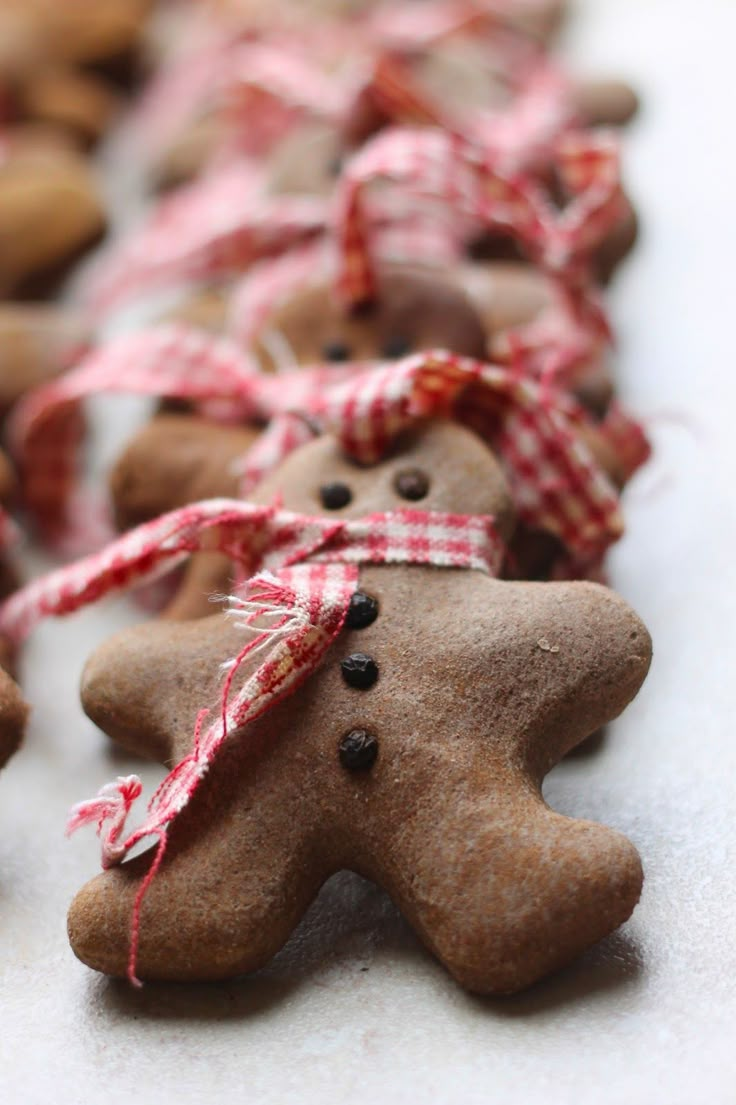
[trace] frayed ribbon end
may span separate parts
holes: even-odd
[[[104,869],[118,865],[123,859],[127,851],[125,844],[120,842],[130,810],[142,791],[142,783],[138,776],[132,775],[127,777],[119,777],[114,783],[106,784],[93,799],[81,802],[74,806],[70,813],[66,828],[66,835],[70,836],[82,827],[92,824],[96,825],[96,832],[102,843],[102,865]]]

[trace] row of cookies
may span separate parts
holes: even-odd
[[[21,396],[74,364],[91,340],[91,327],[83,311],[48,302],[75,263],[101,240],[109,218],[98,174],[87,153],[113,125],[140,69],[146,22],[152,6],[149,0],[102,0],[93,6],[74,0],[61,4],[44,0],[5,0],[0,11],[0,417],[4,426]],[[6,512],[20,505],[17,474],[8,456],[0,452],[0,593],[7,596],[17,584],[17,572],[3,551],[15,543],[16,527]],[[13,671],[13,651],[7,639],[2,644],[0,679],[5,725],[0,745],[0,764],[15,750],[21,739],[26,713],[19,691],[6,671]]]
[[[26,396],[13,418],[13,439],[23,460],[26,500],[49,530],[63,528],[76,477],[77,405],[90,395],[127,390],[157,397],[165,407],[131,444],[110,476],[115,518],[128,533],[85,559],[29,585],[2,605],[0,629],[20,640],[42,615],[61,614],[189,563],[173,602],[162,617],[105,644],[86,665],[82,702],[93,720],[124,747],[173,768],[140,827],[127,835],[124,822],[141,786],[129,777],[76,809],[72,824],[96,823],[107,871],[77,896],[68,920],[73,950],[95,969],[136,979],[219,979],[259,968],[282,945],[326,878],[346,866],[384,885],[424,941],[462,985],[481,992],[513,992],[560,966],[625,921],[639,899],[642,866],[632,845],[612,830],[555,815],[541,800],[541,780],[560,756],[626,707],[646,675],[651,643],[637,616],[607,589],[587,581],[622,528],[617,488],[647,455],[644,437],[615,401],[605,365],[609,328],[593,273],[611,274],[601,257],[633,217],[620,184],[615,140],[581,128],[580,107],[536,34],[555,4],[520,4],[522,26],[494,6],[423,3],[316,17],[293,33],[289,3],[256,32],[247,5],[225,4],[201,58],[174,50],[132,121],[160,136],[182,73],[207,71],[194,106],[221,133],[194,181],[154,204],[151,216],[103,257],[85,293],[101,315],[164,290],[181,293],[175,319],[99,345],[68,375]],[[490,89],[484,59],[492,48],[491,76],[525,73],[521,90]],[[296,189],[273,187],[274,173],[303,179],[305,167],[323,183]],[[457,73],[468,78],[457,113],[443,110]],[[156,848],[124,864],[129,849],[151,836]],[[212,594],[230,596],[213,615]],[[314,122],[328,138],[315,146]]]
[[[18,399],[27,391],[75,362],[92,339],[92,326],[84,312],[48,302],[58,292],[67,273],[105,235],[109,220],[100,173],[87,152],[109,132],[142,71],[145,30],[153,5],[149,0],[103,0],[94,6],[75,0],[62,4],[41,0],[6,0],[0,12],[0,413],[4,422]],[[6,509],[18,494],[10,465],[4,463],[0,500]]]

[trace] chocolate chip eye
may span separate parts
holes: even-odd
[[[348,771],[365,771],[370,769],[375,762],[378,754],[378,741],[374,735],[364,730],[353,730],[342,739],[339,748],[339,756],[342,766]]]
[[[366,690],[372,687],[378,679],[379,673],[378,664],[370,657],[361,653],[354,653],[341,662],[341,669],[344,681],[351,687],[362,690]]]
[[[418,501],[426,497],[430,488],[430,482],[428,476],[420,469],[405,469],[397,474],[394,481],[394,487],[399,496],[410,501]]]
[[[324,508],[330,510],[338,510],[348,505],[352,500],[352,493],[350,488],[346,484],[339,482],[334,482],[322,486],[319,493],[321,502]]]
[[[388,360],[396,360],[408,355],[413,350],[413,344],[409,339],[403,336],[393,336],[386,341],[381,351],[383,357]]]
[[[377,600],[362,591],[356,591],[351,598],[346,619],[347,627],[353,629],[362,629],[371,625],[377,619],[379,611],[379,605]]]
[[[343,159],[340,155],[336,155],[329,163],[327,171],[330,177],[335,178],[339,176],[342,170]]]
[[[345,342],[339,339],[335,339],[326,343],[323,347],[322,352],[323,359],[328,362],[338,363],[349,361],[352,353],[351,347]]]

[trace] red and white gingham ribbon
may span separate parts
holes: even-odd
[[[413,1],[385,4],[359,18],[352,12],[340,19],[320,19],[318,28],[308,22],[297,33],[271,17],[269,30],[234,24],[227,28],[204,24],[191,38],[189,47],[165,64],[146,89],[134,118],[134,130],[150,151],[166,146],[192,120],[215,108],[240,103],[245,124],[241,129],[243,137],[247,128],[265,136],[280,133],[271,120],[284,116],[284,108],[293,110],[292,119],[324,110],[324,118],[342,119],[350,110],[356,90],[355,73],[389,54],[412,55],[432,49],[445,38],[464,33],[480,40],[524,96],[524,84],[535,60],[547,66],[550,62],[515,31],[514,15],[535,4],[507,2],[470,3],[465,0],[423,0],[421,7]],[[387,88],[383,105],[396,122],[418,121],[416,116],[393,113],[405,111],[408,89],[402,101],[393,100]],[[323,95],[325,73],[335,74],[336,63],[339,75],[330,94]],[[268,51],[284,55],[284,64],[274,68],[268,61]],[[269,100],[261,100],[255,113],[251,96],[260,90]],[[380,79],[366,78],[381,96]],[[518,141],[521,146],[530,132],[517,130]]]
[[[434,126],[478,144],[509,172],[545,173],[554,158],[558,142],[579,123],[569,78],[552,60],[539,53],[503,59],[507,81],[515,91],[505,108],[467,107],[460,113],[447,108],[426,89],[414,72],[412,58],[385,52],[378,57],[360,95],[375,105],[385,117],[386,124],[408,126],[419,125]]]
[[[359,78],[349,72],[328,73],[301,50],[280,43],[250,42],[243,44],[233,51],[219,75],[224,115],[234,148],[252,155],[264,155],[300,120],[311,117],[341,125],[347,107],[358,94]]]
[[[245,346],[253,344],[272,312],[306,285],[334,281],[343,297],[351,303],[370,297],[375,289],[377,265],[390,261],[408,260],[446,267],[462,257],[462,239],[469,216],[476,229],[500,229],[515,239],[550,277],[553,304],[540,318],[506,335],[504,358],[540,375],[551,374],[573,387],[578,373],[598,358],[611,337],[599,294],[588,277],[588,257],[618,216],[621,202],[617,143],[605,134],[569,136],[560,151],[559,171],[574,200],[562,214],[555,211],[545,191],[530,178],[501,170],[472,144],[438,130],[397,130],[381,134],[347,165],[340,187],[334,240],[323,238],[258,264],[233,288],[229,316],[230,333]],[[375,184],[397,184],[394,190],[375,192]],[[408,200],[416,209],[409,218],[403,204]]]
[[[256,260],[324,230],[328,217],[329,203],[317,197],[267,196],[264,191],[262,171],[249,161],[237,160],[161,201],[148,220],[103,255],[91,275],[88,293],[93,309],[104,312],[132,297],[156,290],[169,289],[239,273]]]
[[[463,30],[475,31],[486,37],[490,34],[495,36],[499,29],[518,29],[518,19],[539,10],[539,0],[424,0],[420,5],[413,0],[385,0],[367,17],[373,36],[386,44],[406,48],[428,45]],[[507,35],[503,41],[510,41]]]
[[[33,476],[39,467],[33,452],[49,448],[57,416],[86,395],[123,392],[188,399],[227,421],[273,422],[243,462],[244,489],[248,491],[293,449],[309,438],[311,424],[337,434],[348,452],[363,461],[374,461],[382,455],[398,431],[424,418],[449,416],[471,425],[499,456],[504,465],[523,521],[555,533],[581,561],[600,555],[622,532],[618,496],[581,439],[581,431],[595,424],[577,401],[550,379],[536,380],[509,366],[483,363],[442,351],[416,354],[398,362],[317,366],[277,376],[257,375],[249,358],[234,345],[182,326],[163,326],[146,333],[120,338],[90,355],[79,368],[23,400],[12,420],[12,435],[28,488],[26,497],[50,522],[61,523],[65,499],[76,480],[74,456],[52,467],[42,465],[40,486]],[[649,450],[640,428],[617,407],[611,438],[631,474],[646,458]]]
[[[559,150],[559,173],[573,198],[565,210],[556,213],[546,192],[532,178],[503,170],[477,144],[445,131],[396,129],[380,135],[347,164],[339,186],[337,227],[342,265],[338,286],[347,301],[353,303],[372,298],[376,284],[371,246],[370,204],[365,200],[369,186],[379,182],[399,183],[413,194],[445,202],[454,211],[471,219],[477,226],[509,232],[523,247],[531,259],[563,287],[578,319],[607,336],[608,327],[599,296],[590,282],[588,267],[590,253],[620,217],[623,201],[620,183],[618,142],[606,132],[567,135]]]
[[[262,255],[278,251],[326,226],[329,217],[323,200],[306,197],[275,198],[267,196],[263,177],[250,163],[228,162],[235,150],[263,155],[294,121],[309,115],[332,121],[338,129],[349,118],[360,96],[370,96],[393,123],[439,125],[481,147],[509,172],[547,166],[559,140],[573,123],[567,82],[550,62],[539,54],[510,66],[511,74],[523,71],[522,90],[506,113],[479,111],[458,120],[449,117],[414,83],[409,65],[374,42],[367,47],[368,60],[357,63],[358,75],[347,66],[331,77],[291,43],[251,42],[209,45],[214,60],[203,68],[212,75],[227,120],[241,120],[239,125],[226,128],[232,138],[220,155],[226,159],[205,178],[164,201],[149,220],[106,254],[92,279],[89,295],[97,310],[113,308],[130,297],[153,289],[234,274]]]
[[[189,803],[225,741],[278,703],[316,670],[343,627],[351,598],[357,586],[361,564],[423,564],[437,567],[473,569],[497,575],[504,552],[492,518],[406,510],[337,522],[229,500],[214,500],[181,509],[133,531],[98,554],[33,582],[0,607],[0,632],[17,641],[43,617],[65,615],[108,594],[152,579],[201,547],[211,548],[214,533],[217,547],[256,572],[230,601],[230,609],[245,633],[245,645],[228,666],[219,716],[206,723],[208,711],[199,712],[191,752],[172,770],[154,794],[142,825],[124,837],[126,817],[141,788],[135,776],[104,787],[96,799],[74,807],[69,824],[70,831],[93,822],[102,840],[104,867],[120,863],[138,842],[153,835],[158,841],[157,853],[137,896],[132,921],[129,976],[134,982],[142,900],[167,850],[168,827]],[[236,690],[235,679],[247,663],[250,669]]]

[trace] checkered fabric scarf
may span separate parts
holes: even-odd
[[[240,272],[254,261],[323,231],[328,220],[329,204],[319,197],[266,196],[262,170],[252,161],[240,159],[175,192],[159,203],[142,226],[104,252],[92,271],[86,293],[93,310],[104,313],[130,299],[153,291],[174,289]]]
[[[589,268],[590,253],[621,216],[623,199],[620,182],[619,149],[616,138],[606,132],[569,134],[559,146],[558,169],[563,185],[573,198],[564,211],[556,212],[547,193],[533,179],[502,169],[482,147],[460,136],[434,129],[386,131],[362,150],[346,165],[338,194],[339,208],[336,224],[342,268],[338,278],[338,289],[349,304],[369,300],[376,292],[375,262],[371,249],[370,203],[366,201],[369,187],[380,182],[400,183],[411,194],[445,201],[452,211],[468,216],[477,226],[506,231],[520,243],[531,261],[560,284],[576,317],[606,337],[609,329],[599,295],[591,283]]]
[[[375,44],[367,51],[373,60],[356,65],[357,77],[350,66],[329,76],[292,43],[260,41],[215,49],[218,97],[230,136],[211,172],[158,205],[148,221],[104,254],[91,278],[87,293],[96,310],[109,310],[147,291],[230,276],[242,271],[260,257],[277,252],[331,226],[330,204],[316,197],[276,197],[269,195],[265,175],[257,162],[299,119],[318,118],[332,123],[338,132],[363,97],[373,102],[392,124],[435,126],[479,146],[487,160],[503,166],[506,172],[534,171],[554,161],[557,144],[574,123],[566,80],[549,60],[536,53],[522,62],[510,47],[501,54],[513,58],[510,73],[524,72],[523,89],[507,112],[478,112],[466,118],[451,118],[425,95],[413,78],[408,60]],[[360,76],[368,63],[368,75]]]
[[[119,392],[187,399],[223,421],[271,423],[242,463],[243,489],[246,494],[290,452],[319,431],[336,433],[348,453],[367,463],[378,459],[398,432],[431,417],[453,417],[471,427],[488,443],[504,465],[521,519],[532,527],[555,533],[580,564],[598,559],[623,530],[617,493],[581,439],[584,430],[592,426],[605,438],[610,420],[611,442],[629,475],[648,457],[648,445],[640,427],[616,405],[605,422],[596,424],[577,401],[552,379],[537,380],[512,367],[484,363],[443,351],[415,354],[397,362],[317,366],[277,376],[258,375],[251,360],[233,344],[182,326],[166,326],[122,338],[91,354],[80,367],[25,399],[14,414],[11,432],[26,487],[26,500],[50,529],[64,524],[64,506],[77,482],[77,457],[54,438],[57,421],[65,434],[64,412],[85,396]]]
[[[517,150],[534,145],[534,133],[541,134],[549,108],[562,126],[570,120],[569,83],[538,46],[519,34],[513,18],[534,4],[485,3],[450,0],[424,0],[420,8],[413,1],[382,5],[361,17],[352,12],[346,19],[320,20],[318,32],[308,23],[297,34],[271,20],[270,30],[201,26],[187,48],[165,66],[147,88],[133,124],[137,136],[151,151],[167,146],[191,119],[201,118],[207,110],[222,108],[226,119],[234,117],[240,142],[254,142],[262,152],[290,121],[316,116],[340,124],[349,113],[361,91],[375,99],[394,123],[438,122],[441,112],[415,85],[409,68],[404,65],[391,76],[384,62],[425,55],[447,39],[463,36],[480,42],[494,69],[502,72],[517,93],[512,111],[495,115],[514,117]],[[556,72],[555,83],[547,82],[547,100],[536,120],[531,112],[518,109],[540,83],[541,72]]]
[[[432,42],[467,28],[482,33],[495,32],[500,28],[517,28],[519,19],[539,11],[539,0],[426,0],[419,6],[412,0],[395,0],[378,4],[368,20],[376,35],[388,44],[410,47]]]
[[[102,841],[102,866],[118,865],[139,841],[152,837],[158,840],[157,853],[139,892],[133,915],[129,975],[134,982],[142,899],[164,857],[170,824],[189,803],[224,743],[291,693],[316,670],[344,625],[350,601],[358,585],[361,564],[424,564],[440,568],[473,569],[497,575],[504,552],[492,518],[406,510],[371,515],[356,521],[333,521],[230,500],[213,500],[181,509],[134,530],[98,554],[34,582],[0,606],[0,631],[17,642],[43,617],[65,615],[108,594],[152,580],[198,550],[217,548],[246,566],[251,578],[228,600],[229,612],[243,631],[245,644],[226,667],[220,710],[214,718],[204,709],[198,717],[191,752],[172,770],[154,794],[141,826],[125,836],[126,818],[142,787],[135,776],[107,785],[95,799],[80,804],[72,811],[68,831],[93,823]]]
[[[411,260],[447,268],[461,258],[463,234],[456,216],[469,217],[476,228],[501,230],[519,243],[550,280],[551,306],[538,318],[504,335],[503,347],[497,343],[496,356],[531,373],[574,387],[580,371],[602,356],[612,337],[600,295],[589,278],[589,255],[618,217],[621,202],[617,143],[604,134],[570,137],[560,151],[559,172],[575,199],[564,213],[557,213],[546,194],[532,179],[503,171],[479,154],[474,146],[441,131],[401,129],[380,134],[346,169],[341,186],[334,238],[309,243],[255,266],[231,292],[229,331],[245,347],[268,335],[267,323],[272,314],[304,286],[332,283],[348,304],[367,299],[376,291],[376,271],[383,263]],[[388,183],[400,186],[387,193],[374,187]],[[409,215],[400,203],[407,198],[414,207]]]

